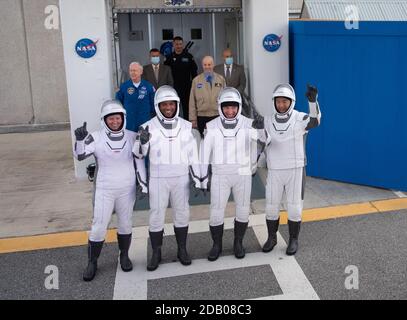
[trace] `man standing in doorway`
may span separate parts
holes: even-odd
[[[179,36],[173,37],[173,43],[174,51],[167,58],[164,64],[171,67],[173,79],[174,79],[174,87],[178,94],[180,98],[182,107],[182,117],[188,121],[189,109],[189,98],[191,87],[192,78],[196,77],[198,68],[193,56],[184,49],[183,38]]]
[[[150,64],[144,66],[142,78],[150,82],[154,86],[155,90],[164,85],[174,86],[172,74],[170,67],[165,65],[161,62],[160,51],[156,48],[150,49]]]
[[[226,48],[223,52],[224,63],[215,66],[214,69],[215,72],[225,77],[227,87],[232,87],[237,89],[242,97],[244,96],[244,92],[246,87],[246,78],[243,66],[235,63],[232,51],[230,48]],[[250,113],[246,105],[243,102],[242,114],[246,116],[250,116]]]
[[[150,119],[155,116],[154,105],[154,98],[155,90],[151,83],[145,80],[141,79],[143,72],[143,66],[137,62],[132,62],[129,66],[129,71],[130,79],[121,85],[119,91],[116,92],[116,99],[120,101],[126,110],[127,115],[126,119],[127,123],[126,129],[137,132],[139,126]]]

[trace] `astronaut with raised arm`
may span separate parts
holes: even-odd
[[[132,216],[135,199],[136,180],[134,158],[132,150],[136,134],[125,129],[126,121],[126,111],[118,100],[109,100],[103,103],[101,111],[101,124],[102,128],[98,131],[88,134],[85,124],[75,130],[76,141],[74,151],[75,157],[80,161],[92,155],[96,158],[96,173],[94,181],[94,205],[93,220],[88,243],[88,265],[84,272],[83,277],[84,281],[91,281],[95,276],[97,269],[97,260],[102,249],[108,227],[113,211],[117,213],[118,223],[117,237],[120,251],[120,263],[122,270],[127,272],[132,270],[132,264],[128,256],[128,251],[131,243],[132,233]],[[137,165],[143,171],[143,161],[136,160]]]
[[[241,115],[242,107],[242,99],[238,90],[228,86],[220,92],[218,99],[218,117],[207,123],[204,138],[201,142],[200,152],[201,166],[202,188],[210,191],[211,198],[209,226],[213,242],[213,246],[208,255],[208,260],[213,261],[217,259],[222,251],[222,241],[224,226],[224,218],[225,210],[231,191],[236,204],[236,211],[234,223],[234,253],[237,258],[242,258],[246,255],[242,242],[248,225],[250,208],[252,177],[257,167],[258,153],[258,143],[265,144],[269,142],[269,136],[264,128],[264,122],[253,120]]]
[[[151,259],[147,266],[147,270],[152,271],[157,268],[161,260],[161,248],[162,244],[166,209],[170,200],[173,213],[174,230],[178,246],[177,257],[183,265],[191,265],[191,259],[186,249],[186,245],[189,222],[189,192],[190,178],[196,188],[200,188],[200,170],[197,144],[193,136],[191,123],[179,117],[180,99],[175,89],[166,85],[159,88],[156,92],[154,100],[156,116],[142,125],[139,129],[139,133],[133,148],[134,155],[139,159],[143,159],[148,156],[149,162],[149,179],[142,173],[137,175],[144,190],[149,192],[150,210],[149,231],[150,239],[153,251]]]
[[[271,136],[271,143],[267,146],[266,151],[268,172],[266,188],[266,206],[265,210],[268,233],[268,238],[263,247],[264,252],[270,252],[277,243],[276,231],[278,232],[280,205],[284,191],[286,196],[287,202],[289,237],[289,243],[286,251],[286,255],[294,255],[298,248],[298,238],[302,216],[304,194],[306,157],[305,146],[306,136],[309,130],[320,125],[321,114],[317,98],[317,88],[308,85],[306,94],[309,106],[309,114],[294,110],[296,99],[295,92],[290,84],[280,84],[275,89],[273,95],[273,107],[275,111],[273,115],[265,118],[265,126]]]

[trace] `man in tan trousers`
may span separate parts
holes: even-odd
[[[202,137],[207,122],[219,116],[217,103],[217,99],[220,92],[226,85],[224,77],[214,72],[214,59],[210,56],[205,56],[202,60],[203,73],[200,74],[193,79],[190,95],[189,108],[189,119],[192,123],[193,128],[197,128]]]

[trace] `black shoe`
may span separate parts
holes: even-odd
[[[287,255],[293,255],[297,252],[298,248],[298,237],[300,229],[301,221],[297,222],[292,221],[288,220],[289,234],[289,243],[286,252]]]
[[[264,245],[263,246],[262,251],[265,252],[271,252],[277,243],[277,233],[279,225],[279,219],[275,220],[270,220],[266,219],[266,221],[268,232],[268,238]]]
[[[178,246],[178,249],[177,256],[182,265],[190,265],[192,261],[186,249],[186,245],[188,229],[188,226],[184,227],[180,227],[178,228],[174,227],[174,230]]]
[[[222,240],[223,236],[224,224],[216,226],[210,226],[210,230],[213,242],[213,246],[210,251],[208,255],[208,260],[210,261],[214,261],[218,258],[222,251]]]
[[[120,262],[121,268],[124,272],[128,272],[132,270],[133,268],[132,263],[128,256],[128,251],[130,247],[132,236],[132,234],[124,234],[126,235],[117,234],[118,243],[120,252]]]
[[[249,222],[243,223],[236,220],[234,222],[234,243],[233,247],[235,256],[236,258],[241,259],[245,257],[245,250],[243,246],[243,239]]]
[[[83,280],[86,281],[91,281],[95,277],[97,269],[97,259],[99,258],[103,245],[104,241],[97,242],[88,240],[88,264],[83,274]]]
[[[161,249],[163,237],[163,230],[162,230],[158,232],[149,232],[151,244],[153,251],[152,256],[147,266],[147,270],[149,271],[153,271],[157,269],[159,264],[161,260]]]

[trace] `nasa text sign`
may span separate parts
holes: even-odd
[[[96,41],[91,41],[93,40],[86,38],[85,38],[78,40],[75,46],[75,50],[76,52],[81,58],[88,59],[92,57],[96,54],[97,50],[97,45],[98,40]]]
[[[263,42],[262,42],[264,49],[268,51],[269,52],[274,52],[278,50],[280,48],[281,44],[282,35],[280,36],[279,36],[275,34],[268,34],[263,38]]]

